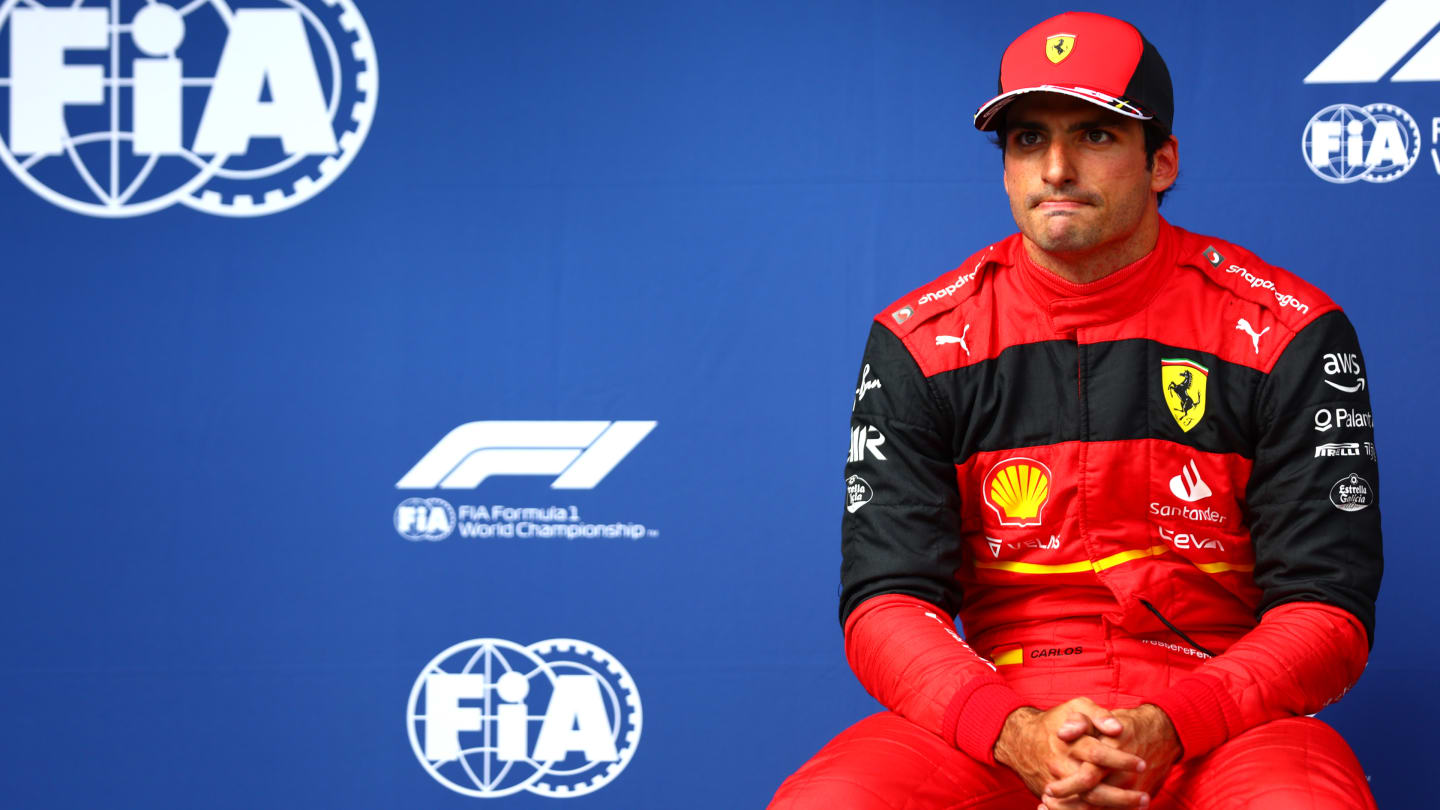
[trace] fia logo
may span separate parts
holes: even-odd
[[[396,489],[474,489],[490,476],[513,475],[556,475],[550,486],[554,489],[593,489],[657,426],[655,421],[475,421],[452,429],[396,483]]]
[[[552,639],[525,646],[501,639],[481,638],[454,645],[428,662],[410,692],[407,715],[411,748],[427,772],[445,787],[470,797],[495,798],[526,791],[550,797],[575,797],[598,790],[617,777],[634,755],[643,725],[639,694],[629,673],[613,656],[593,644],[573,639]]]
[[[402,537],[414,541],[424,540],[437,541],[446,539],[453,531],[456,524],[456,513],[450,503],[440,498],[407,498],[396,508],[393,520],[396,530]]]
[[[1404,110],[1392,104],[1372,104],[1362,107],[1350,104],[1333,104],[1317,112],[1306,125],[1302,138],[1302,152],[1311,171],[1323,180],[1339,184],[1347,184],[1362,180],[1373,183],[1391,182],[1408,173],[1418,160],[1421,143],[1421,135],[1416,121]]]
[[[116,218],[152,213],[178,203],[205,213],[241,217],[274,213],[296,206],[328,187],[352,162],[370,130],[378,95],[378,68],[371,36],[353,0],[65,0],[8,0],[0,5],[0,37],[7,39],[11,57],[0,69],[0,96],[8,100],[8,115],[0,115],[0,159],[33,193],[76,214]]]

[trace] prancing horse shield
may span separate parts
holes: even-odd
[[[1165,400],[1170,412],[1184,432],[1188,432],[1204,417],[1207,397],[1206,386],[1208,379],[1208,369],[1192,360],[1182,358],[1162,359],[1162,387]]]
[[[1055,34],[1046,39],[1046,56],[1053,63],[1058,63],[1069,57],[1074,48],[1075,34]]]

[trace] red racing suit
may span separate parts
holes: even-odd
[[[1162,223],[1157,245],[1149,256],[1092,284],[1071,285],[1030,262],[1018,234],[978,252],[959,268],[886,308],[872,327],[854,399],[843,535],[841,617],[850,663],[864,686],[885,706],[988,765],[1004,719],[1021,704],[1045,708],[1069,696],[1160,706],[1174,722],[1187,761],[1266,721],[1312,713],[1341,696],[1359,677],[1370,648],[1382,563],[1373,423],[1358,339],[1343,312],[1319,290],[1235,245]],[[969,644],[953,631],[957,615]]]

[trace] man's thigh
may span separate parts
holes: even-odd
[[[782,785],[769,806],[770,810],[1009,810],[1033,810],[1039,802],[1009,768],[980,764],[934,735],[893,713],[883,712],[858,722],[832,740]]]
[[[1266,723],[1232,739],[1206,755],[1174,771],[1155,802],[1157,810],[1374,810],[1375,804],[1359,762],[1341,736],[1322,721],[1299,716]]]

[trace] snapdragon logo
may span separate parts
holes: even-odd
[[[945,287],[926,294],[919,299],[919,304],[924,305],[954,294],[976,278],[978,272],[978,268],[969,274],[959,276],[953,283]]]
[[[0,159],[23,184],[49,202],[76,213],[100,217],[130,217],[156,212],[177,203],[209,214],[243,217],[275,213],[302,203],[332,184],[354,159],[369,132],[378,96],[378,68],[370,33],[353,0],[5,0],[0,5],[0,72],[0,93],[9,111],[0,117]]]
[[[572,639],[551,639],[524,646],[503,639],[483,638],[459,643],[438,654],[424,668],[412,687],[407,708],[407,726],[412,749],[423,768],[439,783],[456,792],[472,797],[497,798],[525,791],[551,797],[575,797],[596,791],[615,779],[629,763],[641,738],[642,712],[639,694],[629,672],[611,655],[594,644]]]

